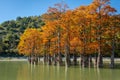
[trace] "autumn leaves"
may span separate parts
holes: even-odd
[[[109,0],[94,0],[90,5],[86,6],[81,6],[73,10],[66,10],[68,9],[67,5],[63,3],[61,4],[56,4],[53,8],[51,7],[49,8],[48,13],[42,15],[43,20],[45,21],[45,25],[38,30],[36,29],[27,29],[21,37],[20,42],[18,46],[19,53],[21,53],[25,55],[35,56],[36,57],[40,55],[44,56],[45,61],[49,62],[50,65],[51,63],[51,57],[55,58],[54,59],[53,61],[56,66],[56,59],[59,64],[62,65],[62,57],[60,56],[64,55],[66,57],[65,64],[70,67],[71,63],[70,59],[71,53],[74,57],[73,63],[77,64],[76,59],[77,59],[76,55],[81,55],[81,65],[84,66],[91,66],[92,62],[91,63],[92,58],[91,55],[93,56],[94,54],[97,55],[96,58],[95,66],[98,67],[102,67],[102,55],[106,53],[106,51],[111,51],[111,49],[113,45],[109,44],[113,42],[106,40],[112,36],[108,36],[111,35],[110,30],[113,26],[116,27],[114,23],[113,24],[114,20],[112,14],[112,13],[116,11],[116,10],[109,5]],[[117,31],[113,34],[117,35]],[[107,52],[110,54],[112,53]]]
[[[40,51],[41,46],[40,48],[41,41],[39,40],[41,40],[40,36],[41,34],[39,30],[30,28],[31,29],[26,29],[24,33],[21,35],[20,42],[18,46],[18,51],[19,49],[20,54],[23,54],[28,56],[33,54],[34,55],[38,55],[38,54]]]

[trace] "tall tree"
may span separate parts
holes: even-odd
[[[64,14],[68,7],[64,2],[60,2],[62,3],[58,3],[53,6],[55,7],[49,7],[48,12],[47,13],[43,15],[43,20],[46,22],[51,22],[51,21],[56,23],[56,34],[58,38],[57,37],[58,41],[57,39],[58,52],[58,56],[59,60],[57,61],[59,61],[59,65],[63,64],[62,63],[61,52],[61,40],[60,42],[61,38],[61,28],[59,20],[60,20],[62,14]]]
[[[20,54],[24,54],[25,55],[30,56],[30,59],[33,63],[34,61],[37,62],[37,58],[40,53],[41,44],[41,40],[40,36],[41,34],[39,30],[35,29],[26,29],[24,33],[22,35],[20,39],[19,45],[18,46],[18,50]]]
[[[103,21],[104,17],[105,19],[107,14],[108,15],[116,11],[115,10],[115,9],[110,6],[109,3],[111,1],[107,0],[94,0],[92,4],[96,7],[96,12],[97,18],[96,16],[97,25],[96,23],[97,28],[96,32],[97,30],[97,34],[98,38],[97,36],[98,46],[98,56],[97,63],[97,67],[102,67],[103,65],[102,56],[102,52],[101,54],[102,50],[102,45],[101,45],[103,40],[102,39],[102,33],[105,33],[101,30],[104,30]]]

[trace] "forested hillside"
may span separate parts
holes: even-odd
[[[44,25],[44,23],[41,18],[40,16],[31,16],[27,17],[17,17],[16,20],[12,20],[6,21],[0,24],[0,55],[5,56],[16,56],[17,54],[16,55],[17,51],[17,46],[19,42],[20,36],[24,31],[26,28],[39,28]]]

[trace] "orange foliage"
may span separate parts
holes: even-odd
[[[41,35],[40,31],[39,31],[36,29],[26,29],[24,33],[21,35],[20,42],[18,46],[18,49],[19,53],[26,55],[30,55],[34,54],[32,55],[40,53],[40,49],[41,45],[39,44],[41,44],[41,40],[40,35]]]
[[[85,54],[90,54],[97,53],[98,48],[101,47],[108,47],[108,49],[111,49],[111,47],[108,42],[108,38],[112,38],[110,37],[113,36],[113,33],[117,33],[118,32],[118,28],[114,29],[114,31],[111,31],[114,25],[115,26],[116,26],[115,23],[116,22],[114,18],[109,15],[116,11],[114,8],[113,8],[108,4],[109,0],[94,0],[90,5],[86,6],[81,6],[77,8],[74,10],[67,10],[66,12],[67,6],[68,5],[56,4],[55,3],[55,7],[49,7],[49,9],[47,13],[43,15],[42,14],[43,20],[47,23],[41,28],[41,32],[35,29],[27,29],[21,37],[18,47],[19,52],[25,54],[29,55],[33,53],[39,53],[40,50],[42,50],[41,52],[47,51],[48,53],[52,55],[57,53],[60,52],[65,53],[65,46],[69,47],[70,53],[76,53],[73,51],[77,51],[78,53]],[[104,54],[105,49],[101,48],[103,50],[101,50]],[[118,23],[119,23],[119,19],[117,22]],[[35,48],[34,50],[33,52],[33,48]]]

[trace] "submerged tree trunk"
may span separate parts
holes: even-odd
[[[57,58],[56,54],[54,54],[53,59],[53,63],[56,67],[57,63]]]
[[[70,55],[66,53],[66,54],[65,58],[66,56],[65,60],[65,64],[68,68],[69,67],[71,63],[70,59]]]
[[[76,53],[74,53],[73,58],[73,63],[76,67],[77,63],[77,57]]]
[[[93,56],[89,55],[89,64],[88,62],[89,67],[92,67],[92,57]]]
[[[85,64],[84,67],[88,67],[89,61],[89,56],[87,55],[83,56],[85,57],[84,60],[85,58],[84,63]]]
[[[99,67],[102,68],[103,66],[103,57],[101,53],[100,58],[99,62],[100,60],[99,64]]]
[[[84,58],[83,54],[81,54],[81,58],[80,65],[82,67],[84,67]]]
[[[47,53],[48,61],[48,65],[51,65],[52,63],[50,52],[52,51],[50,49],[51,45],[51,41],[52,40],[48,39],[48,55]]]
[[[110,67],[113,68],[114,68],[115,64],[114,61],[115,49],[115,27],[114,26],[111,28],[113,32],[112,37],[112,49],[111,60]]]
[[[98,51],[97,64],[97,68],[99,68],[103,67],[102,53],[100,52],[102,52],[101,49],[102,44],[101,46],[102,42],[101,44],[102,38],[101,39],[102,33],[103,32],[102,29],[103,28],[101,23],[102,21],[102,16],[101,11],[102,5],[101,5],[99,6],[98,7],[98,20],[99,24],[98,22],[97,34],[98,38],[97,36],[98,46]]]
[[[94,61],[94,67],[97,67],[97,56],[98,58],[97,54],[95,54]]]
[[[48,56],[48,64],[51,65],[52,63],[51,59],[51,55],[49,53]]]
[[[66,58],[65,63],[68,68],[71,64],[70,55],[70,36],[69,27],[67,25],[67,31],[65,32],[67,32],[65,40],[66,44],[65,42],[65,56]]]
[[[43,64],[46,64],[47,62],[47,56],[48,55],[44,54],[43,59]]]
[[[28,60],[31,65],[31,56],[32,55],[28,56]]]
[[[62,57],[60,52],[58,55],[58,62],[59,66],[61,66],[63,61],[62,62]]]
[[[89,61],[89,56],[87,55],[83,55],[82,53],[81,58],[81,66],[84,67],[88,67]]]
[[[115,63],[114,62],[114,52],[112,51],[111,59],[110,68],[114,68]]]
[[[62,65],[62,59],[61,52],[61,48],[60,35],[60,27],[58,27],[58,64],[61,65]]]
[[[37,66],[38,63],[38,57],[39,56],[35,55],[34,62]]]
[[[97,62],[97,68],[102,68],[103,66],[103,58],[101,53],[98,53]]]
[[[111,59],[110,68],[114,68],[115,63],[114,62],[115,49],[115,38],[113,38],[112,43],[112,50]],[[115,35],[114,34],[114,36],[115,36]]]
[[[71,63],[70,58],[70,50],[68,45],[66,45],[65,48],[65,64],[68,68],[69,67]]]

